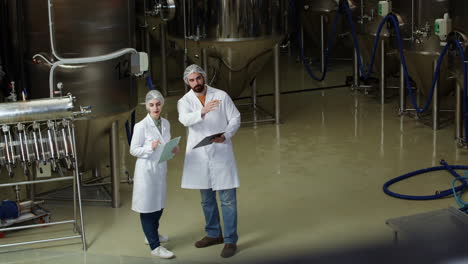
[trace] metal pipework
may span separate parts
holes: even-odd
[[[404,73],[404,69],[403,64],[400,64],[400,105],[399,114],[401,115],[405,113],[406,111],[406,95],[405,84]]]
[[[14,102],[2,103],[2,107],[0,109],[0,124],[5,124],[23,122],[29,122],[39,120],[57,119],[68,118],[72,118],[73,114],[72,110],[73,106],[73,98],[70,94],[70,96],[59,98],[53,98],[33,100],[24,102]]]
[[[456,81],[456,110],[455,114],[456,128],[456,136],[455,134],[456,139],[459,143],[463,143],[464,134],[463,131],[463,122],[462,105],[463,91],[460,83]]]
[[[380,80],[381,98],[381,104],[383,105],[385,102],[385,88],[386,84],[385,69],[385,40],[382,40],[381,43],[381,75]]]
[[[438,93],[439,87],[439,82],[438,77],[440,76],[436,76],[437,60],[435,60],[433,64],[434,66],[434,78],[438,79],[437,80],[435,84],[433,98],[433,130],[438,130],[439,128],[439,91]]]

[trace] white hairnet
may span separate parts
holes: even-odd
[[[163,103],[164,105],[164,98],[162,94],[159,91],[155,90],[150,90],[146,95],[145,100],[145,104],[146,104],[150,101],[155,99],[160,101],[162,105]]]
[[[184,72],[183,77],[184,82],[188,85],[188,77],[193,73],[198,73],[202,75],[205,81],[206,81],[207,77],[207,75],[205,71],[199,66],[195,64],[192,64],[186,68]]]

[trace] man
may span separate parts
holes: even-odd
[[[239,180],[231,139],[240,126],[240,114],[233,102],[226,92],[206,85],[206,72],[197,65],[191,65],[185,69],[183,80],[192,89],[178,101],[179,121],[188,128],[188,136],[181,188],[192,189],[200,189],[203,210],[206,222],[205,230],[207,235],[195,243],[196,248],[202,248],[217,244],[225,243],[221,256],[226,258],[235,255],[237,248],[237,209],[236,190],[239,186]],[[223,134],[214,138],[213,144],[193,149],[205,137],[219,133]],[[220,220],[216,197],[218,191],[223,216],[224,232],[224,239],[221,231]]]

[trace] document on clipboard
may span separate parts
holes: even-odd
[[[181,137],[176,137],[178,138],[175,138],[166,143],[163,147],[163,150],[160,159],[158,163],[163,163],[161,162],[167,161],[173,158],[175,155],[172,151],[178,144],[180,140]]]
[[[224,132],[220,132],[222,133],[219,133],[205,137],[204,139],[200,141],[197,145],[193,147],[193,149],[205,146],[214,143],[211,141],[215,138],[220,136],[224,134]]]

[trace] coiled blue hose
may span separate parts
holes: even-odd
[[[468,166],[454,165],[448,165],[443,159],[439,162],[442,166],[433,167],[419,170],[405,174],[390,180],[386,182],[383,186],[383,191],[388,195],[396,198],[408,200],[432,200],[442,198],[451,194],[461,192],[464,188],[468,187],[468,182],[454,171],[459,169],[468,170]],[[417,196],[413,195],[406,195],[393,192],[389,190],[390,186],[395,183],[411,177],[429,172],[435,171],[439,171],[442,170],[447,170],[456,178],[454,179],[462,182],[461,186],[455,187],[453,184],[453,188],[442,191],[432,195]]]

